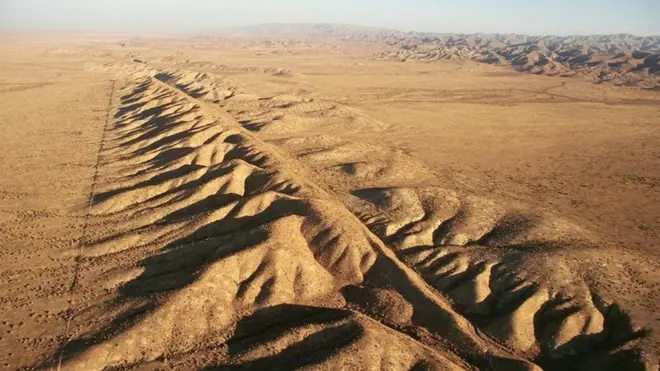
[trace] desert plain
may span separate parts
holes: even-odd
[[[0,294],[0,367],[5,369],[124,370],[196,369],[201,370],[323,369],[370,370],[657,370],[660,347],[660,82],[657,54],[615,52],[602,70],[581,73],[539,59],[538,55],[562,55],[539,41],[520,68],[519,57],[488,50],[489,59],[475,60],[474,48],[455,50],[452,38],[440,52],[383,36],[343,30],[340,35],[319,35],[304,28],[296,32],[216,37],[144,38],[86,34],[5,33],[0,36]]]

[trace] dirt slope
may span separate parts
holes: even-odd
[[[656,356],[644,351],[647,337],[617,305],[602,299],[570,262],[590,253],[589,240],[576,225],[531,212],[512,212],[487,200],[462,199],[448,190],[416,188],[368,189],[355,191],[354,216],[329,193],[305,181],[305,166],[245,132],[217,106],[206,76],[192,73],[158,73],[127,84],[120,94],[121,103],[103,146],[98,189],[93,201],[92,239],[83,251],[76,285],[78,315],[72,322],[72,339],[62,348],[59,360],[66,369],[98,369],[110,366],[153,367],[225,367],[256,368],[274,363],[283,368],[310,366],[317,368],[415,368],[424,365],[441,368],[534,368],[525,358],[549,370],[571,364],[583,369],[654,367]],[[334,150],[324,156],[304,157],[308,163],[337,158]],[[601,260],[611,261],[607,251],[600,250]]]
[[[72,321],[72,339],[63,347],[59,361],[67,369],[99,369],[111,366],[155,367],[165,359],[173,367],[218,367],[222,365],[253,367],[276,361],[283,368],[312,364],[327,367],[376,368],[387,365],[406,368],[427,364],[458,369],[468,367],[463,359],[485,366],[488,362],[517,362],[522,368],[526,364],[487,337],[477,334],[467,320],[403,264],[342,205],[331,199],[327,193],[299,179],[289,168],[293,164],[224,118],[222,113],[158,80],[171,81],[169,74],[130,82],[122,92],[116,123],[107,133],[92,214],[97,216],[89,229],[94,238],[85,246],[76,283],[78,316]],[[382,322],[367,317],[358,310],[366,305],[387,308],[376,312]],[[310,349],[341,349],[342,352],[306,353],[306,358],[289,356]],[[441,337],[453,342],[457,349],[432,347]],[[265,331],[255,325],[265,321],[273,330]],[[362,291],[375,297],[364,304]],[[382,336],[393,338],[383,344]],[[361,359],[348,355],[359,352]],[[307,320],[301,323],[301,312]],[[391,305],[404,311],[391,310]]]

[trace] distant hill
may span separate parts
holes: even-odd
[[[650,88],[660,86],[660,36],[640,37],[626,34],[585,36],[533,36],[492,34],[494,35],[475,34],[471,35],[413,36],[395,37],[386,41],[388,45],[396,47],[393,51],[379,53],[376,57],[384,59],[433,61],[438,60],[472,60],[484,63],[510,66],[518,71],[538,74],[563,76],[588,75],[598,82],[608,81],[620,85],[637,85]]]
[[[401,37],[409,33],[388,29],[358,26],[346,24],[306,23],[268,23],[239,27],[234,27],[222,28],[211,31],[204,32],[204,36],[224,36],[237,37],[268,38],[315,39],[345,40],[354,41],[381,41],[393,37]]]
[[[582,75],[590,77],[597,82],[611,82],[618,85],[634,85],[649,88],[660,87],[660,36],[641,37],[627,34],[575,36],[532,36],[516,34],[447,34],[397,31],[389,29],[365,27],[343,24],[326,24],[304,23],[293,24],[271,23],[242,27],[218,29],[204,34],[208,36],[223,36],[277,39],[317,39],[381,43],[389,49],[374,56],[379,59],[390,59],[404,61],[417,60],[430,62],[440,60],[471,60],[484,63],[509,66],[518,71],[538,74],[566,76]]]

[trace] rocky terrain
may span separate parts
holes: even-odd
[[[476,34],[470,35],[419,36],[415,35],[389,38],[386,42],[398,49],[391,51],[379,53],[377,57],[387,59],[432,61],[437,60],[472,60],[484,63],[507,66],[522,72],[566,77],[578,75],[586,76],[598,82],[611,82],[618,85],[637,85],[648,88],[654,88],[660,85],[660,36],[638,37],[626,34],[595,36],[570,36],[566,37],[552,36],[545,37],[518,35],[491,35]]]

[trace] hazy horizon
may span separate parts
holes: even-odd
[[[394,0],[376,1],[358,1],[338,0],[331,3],[294,0],[267,1],[263,0],[245,0],[233,3],[204,0],[183,1],[165,0],[156,3],[143,0],[98,0],[94,1],[72,0],[8,0],[0,2],[0,30],[74,31],[126,33],[134,34],[147,33],[185,34],[211,31],[228,27],[237,27],[271,23],[329,23],[395,29],[405,31],[448,33],[513,33],[533,35],[582,35],[627,33],[641,36],[660,35],[660,24],[656,18],[660,11],[660,1],[634,0],[624,3],[608,0],[602,1],[588,0],[580,2],[559,0],[550,3],[536,2],[520,3],[508,0],[495,3],[485,0],[473,0],[461,2],[419,0],[414,3]]]

